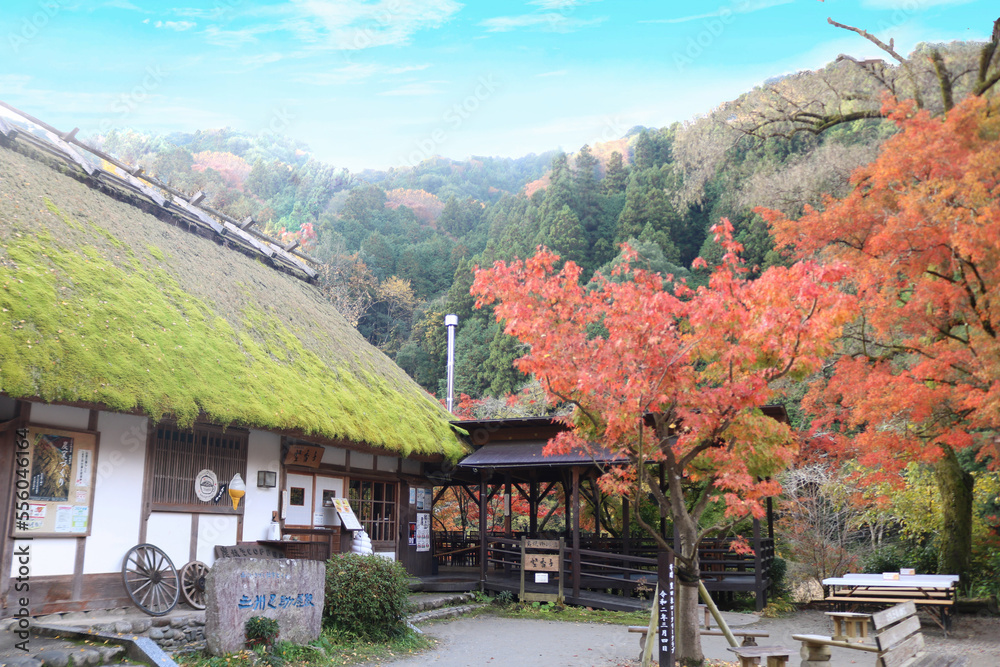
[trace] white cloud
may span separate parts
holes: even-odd
[[[795,0],[738,0],[715,11],[693,15],[663,19],[651,19],[640,21],[640,23],[671,24],[681,23],[710,18],[715,18],[737,14],[746,14],[790,3]]]
[[[422,71],[428,69],[431,65],[428,63],[425,64],[404,66],[391,67],[386,70],[386,74],[394,75],[417,71]]]
[[[210,44],[228,48],[233,48],[256,42],[258,41],[257,35],[268,32],[272,32],[273,28],[269,26],[262,26],[233,30],[227,30],[219,28],[216,26],[208,26],[202,33]]]
[[[606,21],[608,17],[600,17],[592,19],[580,19],[553,12],[514,16],[496,17],[484,20],[479,24],[491,32],[507,32],[522,28],[536,29],[541,31],[562,33],[571,32],[586,27],[597,25]]]
[[[530,0],[528,4],[538,6],[546,10],[565,10],[593,2],[601,1],[599,0]]]
[[[168,29],[180,32],[189,30],[197,25],[195,22],[187,21],[156,21],[153,25],[157,28],[161,28]]]
[[[464,6],[454,0],[410,0],[406,3],[395,0],[378,0],[374,3],[361,0],[293,0],[294,14],[293,21],[300,27],[305,38],[322,42],[326,47],[341,50],[354,50],[387,45],[407,45],[413,35],[422,30],[440,27]]]

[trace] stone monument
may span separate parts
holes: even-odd
[[[276,619],[279,624],[279,640],[303,644],[317,639],[320,633],[324,600],[325,564],[319,561],[290,559],[222,558],[216,560],[206,578],[206,604],[205,633],[208,650],[216,656],[243,650],[245,641],[244,625],[253,615]]]

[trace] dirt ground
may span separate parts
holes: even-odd
[[[501,618],[497,616],[486,615],[427,624],[421,627],[425,634],[438,642],[435,648],[421,654],[387,663],[371,663],[365,667],[389,664],[393,667],[432,665],[436,667],[480,667],[488,665],[503,665],[561,667],[633,667],[639,664],[638,635],[629,633],[626,626]],[[970,655],[972,667],[1000,667],[1000,617],[984,615],[977,616],[958,615],[948,637],[926,617],[923,630],[929,650]],[[830,620],[820,611],[805,610],[781,619],[759,619],[753,614],[725,614],[729,625],[770,632],[770,637],[758,643],[779,644],[793,648],[789,667],[799,667],[798,643],[791,639],[792,634],[830,634]],[[831,667],[875,667],[875,654],[834,648]],[[732,658],[724,638],[707,636],[702,639],[706,658],[716,661]]]

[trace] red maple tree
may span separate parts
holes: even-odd
[[[748,515],[763,516],[762,499],[780,490],[770,477],[789,463],[798,446],[790,427],[762,414],[759,408],[774,398],[773,381],[786,376],[800,377],[814,371],[826,355],[847,316],[846,297],[832,286],[844,273],[836,268],[806,261],[789,268],[772,268],[755,281],[748,280],[728,219],[713,228],[725,251],[723,262],[712,274],[710,285],[693,290],[667,276],[622,266],[610,277],[597,276],[591,285],[580,285],[580,267],[569,261],[556,273],[557,256],[542,248],[530,259],[478,270],[472,290],[478,305],[494,304],[497,319],[505,322],[505,332],[528,344],[531,351],[516,362],[519,369],[538,378],[552,400],[575,405],[575,412],[564,420],[571,428],[549,443],[548,451],[580,450],[596,444],[627,456],[632,465],[611,470],[600,479],[605,491],[636,499],[652,493],[664,514],[672,516],[681,541],[676,555],[680,580],[689,584],[678,586],[677,659],[702,660],[697,616],[698,543],[706,535],[729,526]],[[719,524],[701,525],[707,509],[715,503],[725,506],[725,517]],[[637,511],[638,521],[664,550],[674,549]],[[649,465],[656,463],[665,468],[666,490],[662,490]]]
[[[915,109],[913,102],[887,101],[884,110],[902,130],[885,142],[876,161],[852,174],[853,191],[842,199],[827,198],[820,210],[809,209],[796,221],[774,211],[761,211],[771,224],[778,244],[794,247],[800,257],[818,257],[849,266],[850,291],[856,295],[860,316],[846,331],[844,353],[829,378],[814,385],[804,406],[817,417],[812,426],[834,443],[837,451],[888,475],[914,460],[933,464],[946,513],[939,538],[939,567],[942,572],[965,574],[970,564],[973,478],[961,468],[956,451],[979,446],[979,456],[997,463],[996,429],[1000,422],[1000,138],[1000,106],[981,97],[970,97],[939,118]]]

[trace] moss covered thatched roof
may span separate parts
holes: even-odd
[[[0,391],[16,398],[39,398],[49,402],[98,404],[116,411],[140,411],[157,420],[167,415],[186,425],[203,415],[215,423],[318,436],[411,454],[459,455],[463,447],[448,424],[450,415],[389,359],[369,344],[310,285],[212,241],[187,232],[58,171],[30,151],[0,147]]]

